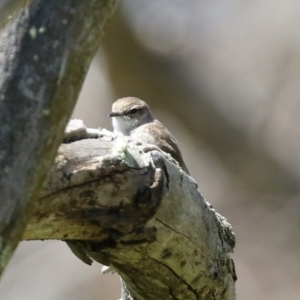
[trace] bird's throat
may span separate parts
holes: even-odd
[[[112,123],[114,130],[114,132],[123,135],[128,136],[130,135],[130,131],[133,129],[133,125],[129,120],[125,120],[122,116],[117,116],[119,117],[113,117],[112,119]]]

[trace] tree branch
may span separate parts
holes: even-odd
[[[203,199],[193,179],[182,171],[174,160],[154,146],[138,142],[121,136],[116,138],[103,133],[101,138],[84,139],[61,145],[46,186],[43,190],[40,199],[35,203],[34,211],[22,239],[57,239],[68,240],[80,250],[82,254],[88,256],[101,263],[112,266],[121,276],[125,283],[124,293],[128,300],[127,287],[133,299],[209,299],[230,300],[235,299],[234,284],[235,276],[234,265],[228,254],[233,249],[235,241],[231,227],[224,218],[217,214],[209,203]],[[79,134],[81,139],[84,135],[84,130],[78,130]],[[68,140],[73,137],[68,134]]]
[[[0,212],[0,274],[11,256],[23,232],[30,210],[28,201],[38,198],[39,190],[53,161],[58,147],[61,142],[64,128],[74,106],[87,70],[95,52],[98,48],[104,25],[109,18],[118,0],[82,1],[78,0],[54,1],[38,0],[18,12],[13,20],[9,21],[0,33],[0,70],[1,74],[0,83],[0,135],[1,146],[0,157],[0,189],[1,193]],[[25,208],[28,208],[25,215]]]

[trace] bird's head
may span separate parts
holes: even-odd
[[[117,100],[113,103],[112,108],[112,113],[109,114],[109,117],[112,117],[112,121],[114,132],[119,133],[123,135],[129,135],[132,130],[142,125],[153,121],[154,119],[150,109],[146,102],[134,97],[126,97]]]

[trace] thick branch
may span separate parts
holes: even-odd
[[[176,162],[153,146],[144,144],[122,137],[112,138],[106,136],[96,139],[84,139],[67,144],[63,144],[60,148],[47,185],[44,189],[40,199],[35,203],[34,212],[23,237],[25,239],[59,239],[68,240],[75,244],[77,248],[97,261],[113,267],[121,276],[134,299],[209,299],[230,300],[235,299],[234,286],[235,273],[233,263],[228,254],[234,246],[234,235],[230,226],[201,196],[193,179],[180,170]]]
[[[13,20],[9,21],[0,33],[0,134],[1,147],[0,156],[0,189],[1,193],[0,212],[0,274],[11,255],[20,238],[26,222],[27,217],[24,213],[30,199],[37,198],[41,186],[52,163],[58,147],[62,139],[63,131],[73,108],[89,65],[99,44],[104,25],[110,16],[118,0],[87,1],[75,0],[55,0],[51,1],[39,0],[32,2],[30,6],[19,11]]]

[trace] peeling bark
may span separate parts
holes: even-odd
[[[46,186],[43,190],[40,199],[35,203],[34,211],[23,236],[25,240],[40,239],[60,239],[68,241],[78,251],[77,255],[88,263],[91,258],[116,270],[125,282],[123,299],[198,299],[209,299],[230,300],[235,299],[234,282],[236,278],[233,262],[228,253],[232,251],[235,243],[234,233],[229,223],[213,209],[211,205],[202,197],[194,180],[183,171],[174,160],[154,146],[138,142],[122,136],[115,137],[101,131],[98,138],[85,138],[89,136],[95,137],[95,130],[79,130],[82,139],[61,145]],[[67,139],[75,139],[70,134]]]

